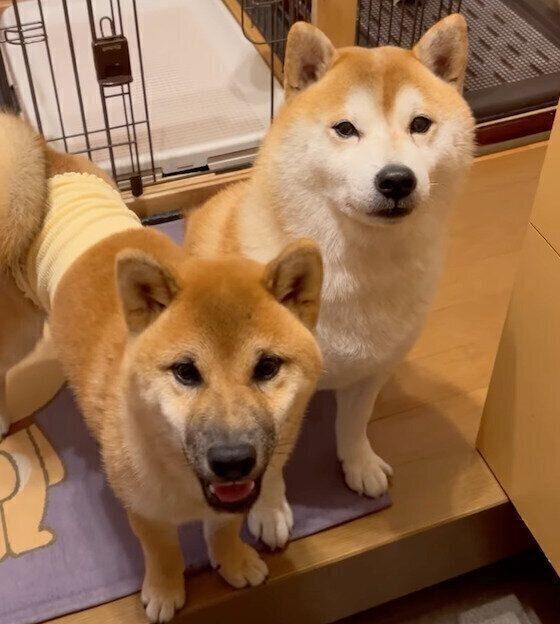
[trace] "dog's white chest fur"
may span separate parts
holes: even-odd
[[[317,333],[322,349],[324,360],[324,374],[320,387],[335,388],[347,385],[388,366],[403,357],[414,341],[423,322],[439,273],[439,259],[432,252],[416,258],[403,256],[401,265],[385,260],[372,250],[371,258],[361,249],[347,265],[326,261],[325,280],[320,317]]]
[[[305,209],[301,203],[286,221],[291,238],[312,237],[321,245],[325,272],[317,336],[323,353],[324,373],[320,383],[321,388],[340,388],[391,367],[403,357],[418,336],[439,277],[442,261],[443,219],[436,216],[440,211],[433,205],[422,214],[413,215],[405,222],[382,227],[369,227],[338,216],[314,202],[313,209]],[[244,254],[258,261],[268,262],[287,241],[286,231],[281,231],[274,222],[266,218],[254,219],[252,207],[256,200],[250,196],[244,206],[240,223]],[[285,213],[293,209],[293,203],[285,202]]]

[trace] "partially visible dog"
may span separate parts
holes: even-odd
[[[6,401],[6,372],[31,351],[42,334],[46,312],[41,306],[35,305],[32,299],[23,295],[14,278],[14,273],[19,274],[20,267],[36,237],[41,230],[48,206],[47,193],[47,179],[67,169],[100,176],[110,184],[110,178],[86,159],[73,157],[50,150],[42,138],[23,120],[13,115],[0,112],[0,174],[2,181],[0,188],[0,419],[0,439],[6,434],[10,423]]]
[[[208,257],[229,250],[259,261],[269,261],[288,241],[306,235],[320,244],[325,264],[325,284],[317,333],[326,366],[321,386],[336,389],[338,407],[336,429],[338,455],[349,487],[368,496],[380,496],[387,488],[392,469],[372,449],[365,433],[380,389],[417,338],[433,296],[442,265],[447,215],[472,160],[474,120],[461,92],[467,61],[467,27],[463,16],[453,14],[434,25],[411,51],[391,47],[334,49],[324,34],[309,24],[295,23],[288,36],[284,70],[286,103],[279,112],[262,147],[251,178],[212,199],[189,219],[185,244],[188,251]],[[250,530],[273,548],[285,544],[291,523],[281,474],[268,473],[266,489],[250,514]]]
[[[321,355],[311,332],[318,316],[322,272],[321,259],[316,244],[303,240],[291,243],[265,266],[241,257],[227,256],[205,260],[189,257],[166,236],[142,226],[92,164],[75,157],[55,155],[17,119],[0,116],[3,162],[0,172],[4,200],[0,207],[0,248],[2,252],[2,362],[10,362],[22,353],[22,335],[28,345],[35,339],[47,311],[56,350],[93,436],[98,440],[108,481],[126,508],[130,523],[142,546],[146,566],[141,596],[150,621],[167,622],[185,601],[183,563],[176,526],[192,519],[202,519],[211,561],[234,588],[261,583],[268,570],[256,551],[240,540],[239,532],[245,513],[258,497],[268,471],[277,472],[292,448],[306,406],[321,372]],[[23,291],[37,303],[26,301]]]

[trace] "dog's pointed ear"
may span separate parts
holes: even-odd
[[[290,29],[287,39],[284,66],[284,87],[285,99],[288,100],[298,93],[304,90],[323,76],[332,62],[335,52],[335,48],[324,33],[311,24],[304,22],[296,22]]]
[[[318,318],[323,277],[323,268],[321,256],[318,246],[315,242],[309,239],[301,239],[289,244],[273,261],[266,266],[264,280],[265,286],[281,304],[285,306],[303,322],[310,329],[314,329]]]
[[[413,48],[414,55],[437,76],[456,87],[458,91],[462,92],[468,57],[468,39],[467,22],[461,14],[452,14],[439,21],[427,31]]]
[[[139,250],[125,249],[118,254],[116,260],[116,275],[117,289],[126,323],[131,333],[139,333],[152,323],[169,304],[178,292],[177,284],[170,272],[151,256]]]

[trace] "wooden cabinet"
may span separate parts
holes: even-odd
[[[478,448],[531,531],[556,569],[560,573],[560,116],[557,116],[541,177],[494,369],[478,438]]]

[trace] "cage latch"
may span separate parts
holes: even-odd
[[[111,24],[112,34],[108,36],[104,36],[93,41],[92,46],[97,78],[100,85],[107,86],[115,86],[127,84],[132,82],[132,77],[128,43],[126,38],[123,34],[118,35],[114,33],[114,29],[110,18],[106,18]]]

